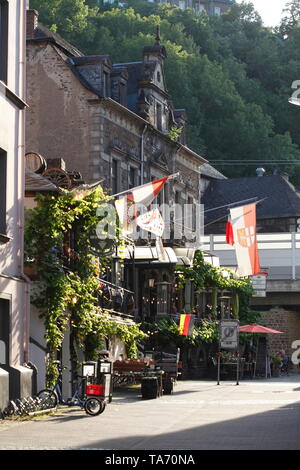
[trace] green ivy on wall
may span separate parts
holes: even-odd
[[[46,343],[51,355],[48,370],[48,375],[52,382],[55,378],[51,360],[55,358],[56,354],[61,348],[66,329],[69,329],[77,345],[83,349],[87,346],[87,359],[94,357],[97,349],[102,345],[105,338],[115,336],[125,343],[128,356],[132,357],[136,356],[136,341],[146,336],[136,324],[117,323],[109,314],[99,307],[98,299],[99,279],[102,273],[110,267],[110,258],[104,255],[100,258],[94,254],[90,236],[100,220],[96,213],[99,204],[107,202],[108,198],[104,194],[102,188],[98,187],[83,198],[74,198],[70,192],[62,191],[57,195],[42,194],[36,195],[37,206],[26,213],[25,238],[25,266],[35,266],[37,281],[32,293],[32,303],[39,309],[41,316],[44,320]],[[122,245],[122,240],[116,235],[114,245]],[[72,250],[68,242],[71,233],[74,241]]]
[[[164,316],[155,323],[145,323],[143,326],[149,336],[149,342],[153,348],[156,344],[160,347],[166,347],[172,344],[177,348],[181,348],[191,346],[197,346],[204,343],[211,343],[218,340],[218,321],[213,321],[203,320],[198,324],[194,325],[191,336],[184,336],[179,334],[179,327],[175,320],[168,316]]]
[[[209,320],[203,319],[196,323],[190,336],[180,336],[177,322],[169,316],[163,317],[154,323],[144,324],[143,327],[148,334],[151,347],[157,346],[162,347],[166,347],[172,344],[180,348],[186,348],[211,343],[218,341],[219,336],[217,316],[218,296],[218,291],[224,290],[229,291],[232,301],[231,305],[233,317],[240,320],[242,324],[255,322],[259,322],[260,313],[251,310],[250,301],[253,291],[250,279],[246,278],[236,278],[235,273],[225,268],[217,268],[204,262],[202,251],[196,251],[194,259],[193,266],[179,266],[176,268],[177,272],[177,287],[179,290],[184,289],[186,281],[191,282],[196,290],[211,290],[212,316],[213,320]],[[227,274],[226,278],[224,275],[225,270]]]
[[[238,319],[242,322],[246,321],[255,317],[259,318],[259,313],[251,310],[250,305],[250,301],[253,291],[250,278],[237,278],[234,272],[225,268],[219,268],[204,262],[202,251],[197,251],[195,255],[193,266],[189,267],[183,267],[181,266],[177,268],[178,282],[179,289],[183,287],[187,281],[191,281],[195,289],[206,290],[211,289],[212,314],[216,317],[218,291],[226,290],[230,292],[232,299],[232,311],[234,318]],[[223,275],[226,271],[226,276]]]

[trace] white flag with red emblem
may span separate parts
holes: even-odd
[[[173,178],[173,174],[172,176],[167,176],[138,187],[134,188],[123,197],[115,201],[115,205],[123,231],[123,232],[128,234],[133,232],[136,226],[136,221],[139,214],[139,205],[145,207],[149,206],[162,189],[164,185],[169,179]]]
[[[230,212],[234,243],[238,267],[238,273],[242,276],[247,276],[256,274],[260,272],[260,267],[256,234],[256,203],[230,209]]]

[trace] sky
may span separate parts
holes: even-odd
[[[263,22],[264,22],[265,26],[277,26],[280,22],[282,15],[282,10],[285,6],[288,0],[246,0],[253,3],[256,9],[262,18]],[[242,2],[242,0],[237,0],[238,4]]]

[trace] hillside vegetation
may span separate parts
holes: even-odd
[[[287,103],[294,90],[291,85],[298,79],[300,89],[300,64],[299,45],[300,41],[299,12],[291,12],[291,6],[280,26],[275,30],[265,27],[259,15],[249,3],[234,5],[231,11],[219,17],[209,17],[205,14],[197,15],[191,10],[183,11],[171,5],[147,3],[142,0],[128,0],[126,9],[98,6],[98,0],[30,0],[30,7],[39,10],[40,21],[77,47],[86,55],[99,54],[109,54],[114,63],[141,60],[143,46],[153,44],[156,26],[160,25],[161,41],[166,48],[168,56],[165,64],[168,89],[176,108],[186,108],[189,122],[188,135],[188,146],[209,160],[221,171],[228,176],[255,175],[255,168],[262,165],[270,174],[274,171],[287,171],[295,184],[300,184],[300,109]],[[215,161],[230,161],[238,160],[244,163],[224,165]],[[299,6],[299,0],[293,0],[293,6]],[[279,165],[278,161],[287,161]]]

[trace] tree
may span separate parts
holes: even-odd
[[[165,63],[167,86],[176,108],[185,108],[188,116],[187,143],[194,150],[209,160],[245,160],[245,167],[224,167],[224,174],[240,176],[253,173],[246,160],[262,158],[273,161],[277,158],[293,161],[300,158],[300,121],[298,109],[289,105],[287,99],[292,93],[291,84],[300,77],[300,61],[298,55],[300,32],[298,17],[300,0],[289,2],[287,6],[291,23],[288,36],[283,39],[280,32],[265,28],[260,17],[251,3],[234,4],[230,10],[219,17],[210,17],[205,14],[196,15],[192,10],[182,10],[175,5],[152,3],[142,0],[128,0],[126,8],[117,8],[115,4],[99,5],[99,0],[76,0],[70,5],[70,0],[31,0],[31,6],[40,10],[41,20],[86,54],[109,54],[113,62],[141,61],[143,46],[153,44],[156,27],[160,24],[161,40],[167,50],[168,56]],[[289,164],[289,170],[296,182],[298,171]]]
[[[283,9],[283,13],[287,13],[287,14],[282,20],[279,29],[279,31],[283,37],[289,34],[294,27],[299,25],[300,21],[300,0],[292,0],[287,3],[284,10]]]
[[[30,0],[30,7],[39,11],[40,19],[43,23],[54,31],[69,33],[76,31],[77,32],[83,31],[87,26],[87,19],[89,12],[89,8],[86,4],[85,0]]]

